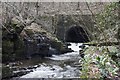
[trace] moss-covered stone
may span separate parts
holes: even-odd
[[[13,42],[9,40],[3,40],[2,45],[3,50],[2,51],[2,58],[3,60],[1,61],[5,62],[9,61],[13,61],[19,58],[23,58],[24,54],[23,52],[24,50],[24,46],[22,41],[21,40],[17,40],[14,42]],[[15,49],[13,48],[16,47]]]
[[[2,42],[2,58],[3,60],[1,61],[5,62],[9,60],[13,57],[12,52],[13,54],[13,44],[14,46],[13,42],[5,40]]]
[[[24,42],[20,39],[19,38],[16,42],[17,47],[15,51],[15,57],[16,55],[15,59],[20,59],[25,58],[24,54],[25,56],[24,51]]]
[[[8,67],[3,66],[2,69],[2,78],[5,79],[10,78],[8,77],[12,76],[12,70]]]
[[[45,29],[41,28],[41,26],[35,23],[33,23],[29,26],[25,27],[24,32],[25,30],[25,33],[29,36],[36,34],[40,34],[47,37],[51,42],[50,43],[52,47],[57,49],[60,50],[63,44],[63,43],[56,38],[55,35],[51,34],[51,33],[46,31]]]
[[[54,40],[52,40],[51,43],[51,47],[55,48],[60,51],[61,50],[63,45],[62,42]]]
[[[25,31],[27,34],[28,35],[32,35],[34,33],[32,29],[25,29]]]
[[[62,42],[58,40],[55,40],[51,41],[51,47],[52,47],[58,50],[60,53],[61,54],[69,52],[70,52],[74,51],[70,49],[66,46],[68,45],[66,45]]]

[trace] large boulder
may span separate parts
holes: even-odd
[[[45,56],[51,56],[53,54],[59,54],[69,51],[61,41],[57,39],[55,35],[53,35],[45,30],[43,27],[35,23],[33,23],[29,26],[26,26],[21,33],[21,36],[24,41],[25,49],[25,55],[26,53],[29,58],[31,55],[41,55],[42,57]]]
[[[2,62],[16,61],[14,60],[19,59],[23,58],[23,54],[24,56],[23,52],[24,46],[23,47],[23,42],[19,36],[21,31],[22,31],[23,26],[20,25],[15,23],[16,22],[10,21],[12,22],[8,24],[4,24],[6,25],[4,26],[8,28],[6,30],[3,26],[2,31]]]

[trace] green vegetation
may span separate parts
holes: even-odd
[[[88,48],[84,53],[85,53],[85,57],[83,58],[81,62],[82,62],[82,68],[81,77],[84,78],[112,78],[116,76],[118,76],[117,70],[118,72],[120,65],[119,67],[118,63],[120,60],[119,58],[119,61],[114,61],[112,58],[111,53],[115,53],[114,52],[118,53],[118,52],[117,48],[115,51],[114,48],[116,47],[112,47],[112,49],[109,47],[104,47],[106,46],[100,47],[92,47],[92,46]],[[105,49],[109,48],[110,49],[109,51]]]
[[[96,23],[96,25],[95,25],[97,29],[96,28],[97,34],[97,36],[99,36],[100,33],[100,37],[97,37],[98,39],[96,40],[105,41],[103,40],[108,41],[116,41],[115,36],[116,33],[117,35],[117,31],[120,25],[119,11],[118,13],[120,4],[118,3],[112,3],[106,6],[105,7],[104,11],[99,14],[98,13],[95,17],[96,21],[95,19]]]
[[[105,46],[97,47],[97,44],[96,46],[92,46],[85,50],[84,53],[85,54],[84,58],[80,61],[82,64],[82,69],[81,76],[79,77],[84,78],[93,78],[104,79],[108,78],[113,79],[117,78],[118,79],[120,75],[119,76],[120,70],[120,51],[118,47],[120,46],[118,45],[119,46],[112,45],[114,46]],[[109,41],[114,41],[112,42],[116,41],[115,38],[115,34],[117,34],[117,31],[119,27],[117,26],[120,26],[120,22],[119,18],[118,11],[120,4],[116,3],[112,3],[108,5],[107,5],[104,11],[101,13],[95,16],[96,20],[95,19],[96,23],[96,27],[98,28],[97,30],[97,34],[101,34],[96,36],[103,36],[101,37],[103,38],[99,37],[96,38],[98,43],[102,41],[102,42],[104,41],[108,42]]]

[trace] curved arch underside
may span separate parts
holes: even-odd
[[[85,31],[82,27],[78,26],[73,26],[75,27],[72,27],[66,31],[65,41],[68,42],[81,43],[89,42],[90,40],[89,41],[89,36],[86,30]]]

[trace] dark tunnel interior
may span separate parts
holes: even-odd
[[[67,42],[79,43],[83,43],[88,42],[90,41],[88,37],[89,37],[89,36],[86,30],[85,31],[82,27],[78,26],[74,26],[72,27],[66,31],[65,40]]]

